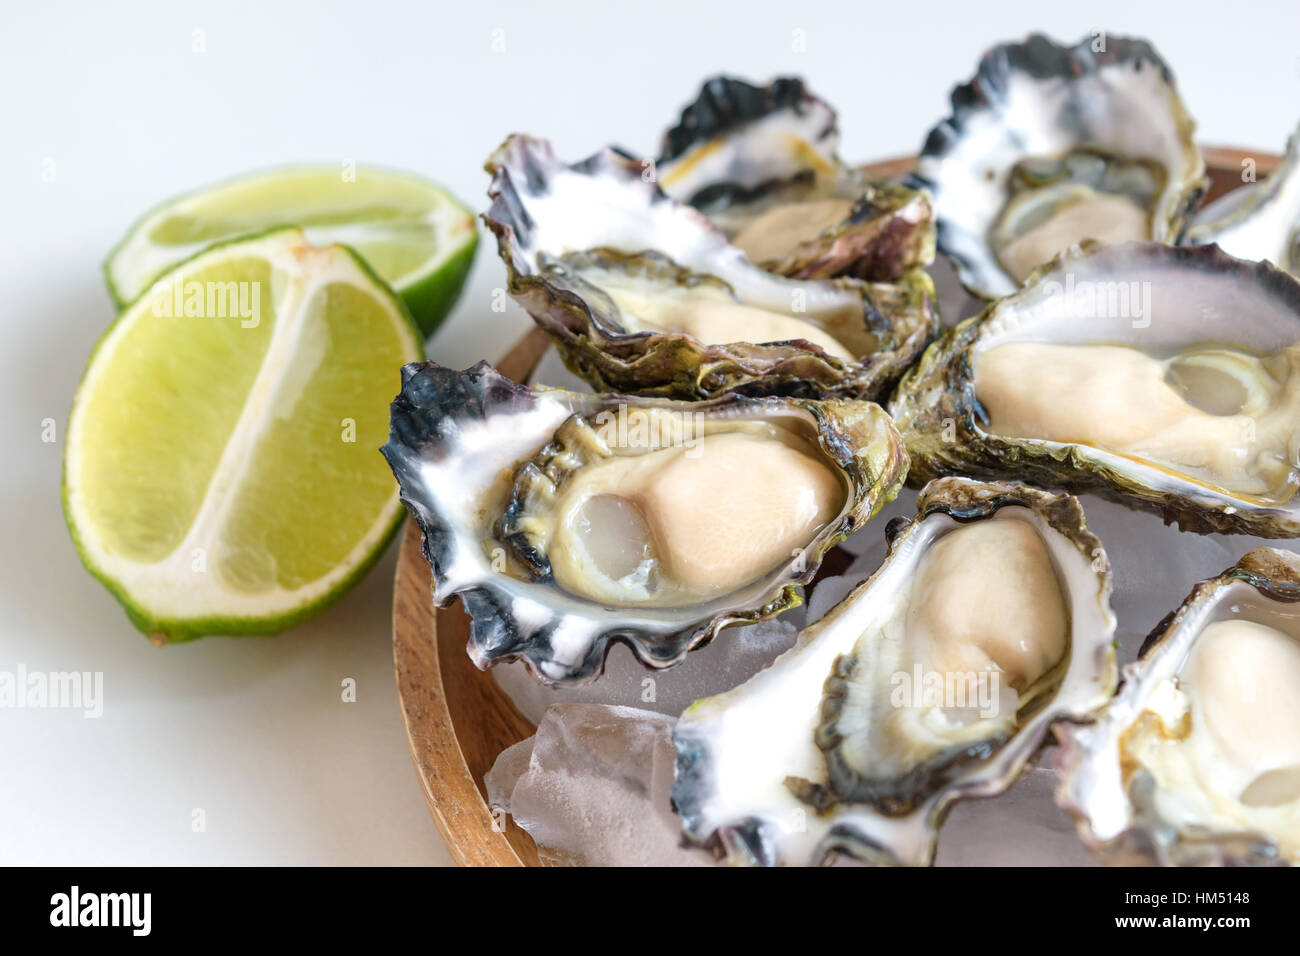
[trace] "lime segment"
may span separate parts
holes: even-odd
[[[77,394],[69,423],[64,480],[65,513],[84,562],[120,599],[137,625],[159,640],[181,640],[207,633],[270,633],[301,619],[342,593],[376,559],[401,517],[395,482],[376,448],[387,439],[388,407],[400,365],[420,359],[419,333],[401,302],[348,248],[310,246],[298,230],[280,231],[211,248],[167,274],[120,316],[96,349]]]

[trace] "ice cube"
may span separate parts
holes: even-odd
[[[607,656],[605,673],[593,683],[571,687],[548,687],[537,682],[520,662],[498,665],[492,670],[494,678],[528,720],[538,723],[549,707],[561,703],[580,702],[619,705],[677,716],[695,700],[723,692],[748,679],[793,645],[798,629],[807,618],[802,607],[771,620],[748,626],[723,629],[710,646],[691,652],[681,664],[666,670],[652,670],[639,663],[627,646],[615,645]]]
[[[967,800],[954,805],[939,833],[935,864],[942,866],[1091,866],[1097,864],[1078,839],[1072,819],[1055,804],[1053,796],[1057,783],[1057,774],[1046,766],[1037,766],[1028,770],[1007,792],[992,798]]]
[[[657,713],[627,707],[585,703],[554,704],[545,714],[534,737],[504,751],[488,775],[489,803],[506,811],[537,842],[543,862],[553,865],[626,866],[709,865],[714,861],[708,852],[680,847],[680,829],[669,800],[675,757],[671,737],[674,719]]]

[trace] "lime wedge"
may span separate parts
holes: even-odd
[[[425,336],[431,334],[456,302],[469,270],[478,241],[474,215],[449,193],[431,182],[407,174],[361,168],[350,171],[334,168],[297,168],[259,173],[216,185],[165,203],[139,219],[105,262],[105,275],[111,293],[121,308],[139,296],[164,272],[212,244],[288,225],[304,229],[309,240],[315,244],[344,243],[358,252],[373,270],[403,297]]]
[[[280,230],[211,247],[166,274],[122,313],[97,345],[76,394],[68,425],[63,482],[64,513],[84,564],[120,599],[132,621],[158,644],[212,634],[274,633],[309,616],[337,598],[373,564],[402,516],[395,481],[377,449],[388,437],[388,406],[402,365],[422,358],[420,335],[401,300],[345,246],[312,247],[298,229]]]

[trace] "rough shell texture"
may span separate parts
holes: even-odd
[[[800,77],[780,77],[763,86],[720,75],[704,82],[696,99],[683,109],[678,124],[666,132],[656,164],[660,184],[666,193],[712,216],[761,206],[767,197],[793,186],[854,200],[847,217],[815,238],[801,241],[780,257],[759,262],[764,269],[793,278],[816,279],[850,276],[869,281],[895,281],[913,269],[927,267],[935,256],[935,228],[929,196],[925,192],[872,179],[843,164],[836,155],[839,139],[835,110],[808,90]]]
[[[875,863],[928,864],[933,857],[938,830],[951,803],[964,798],[993,796],[1010,787],[1039,748],[1052,721],[1082,718],[1098,710],[1113,693],[1116,678],[1110,566],[1100,542],[1088,529],[1078,499],[1008,482],[987,483],[948,477],[929,484],[919,497],[917,519],[889,525],[889,553],[879,569],[823,618],[803,631],[795,647],[739,688],[691,705],[674,731],[679,763],[672,796],[688,840],[740,863],[816,865],[838,850]],[[829,692],[838,656],[889,611],[892,592],[911,583],[917,561],[934,540],[963,523],[987,519],[1006,507],[1027,509],[1046,540],[1067,592],[1073,626],[1068,663],[1050,700],[1020,725],[1002,746],[966,755],[959,772],[892,814],[870,805],[839,802],[821,809],[800,801],[790,778],[827,777],[816,736],[824,691]],[[780,727],[764,726],[772,713]]]
[[[936,236],[932,206],[928,193],[903,186],[877,182],[863,182],[861,193],[847,219],[815,239],[802,242],[783,258],[762,262],[764,268],[793,278],[818,279],[848,276],[870,281],[891,282],[902,280],[913,270],[928,266],[935,258]]]
[[[1077,248],[1037,271],[1020,292],[991,304],[984,312],[946,331],[901,382],[889,407],[911,455],[910,483],[918,485],[943,474],[1020,479],[1046,487],[1096,493],[1129,506],[1157,512],[1186,531],[1246,533],[1269,537],[1300,536],[1300,503],[1273,506],[1240,499],[1206,485],[1195,484],[1164,469],[1087,445],[1000,437],[983,431],[985,416],[975,393],[972,359],[976,351],[1013,341],[1120,344],[1161,352],[1197,344],[1227,341],[1249,352],[1268,353],[1300,341],[1300,282],[1269,265],[1238,261],[1214,247],[1178,248],[1156,243],[1134,243],[1118,246]],[[1121,290],[1130,308],[1112,308],[1111,296]]]
[[[1145,641],[1137,660],[1123,668],[1121,689],[1094,723],[1055,729],[1061,745],[1056,762],[1060,777],[1056,802],[1075,817],[1080,837],[1101,859],[1114,864],[1207,865],[1285,865],[1276,844],[1262,833],[1212,831],[1206,828],[1182,829],[1163,819],[1135,775],[1126,781],[1118,742],[1143,712],[1153,689],[1163,680],[1177,674],[1198,637],[1220,607],[1236,604],[1251,590],[1266,601],[1291,609],[1300,601],[1300,554],[1271,548],[1257,548],[1216,577],[1198,583],[1179,607],[1160,622]]]
[[[598,676],[611,641],[624,641],[647,666],[662,668],[678,663],[690,649],[708,643],[723,627],[766,619],[802,602],[801,587],[811,580],[824,554],[896,496],[906,472],[906,455],[884,411],[871,403],[727,396],[711,402],[690,404],[519,386],[483,362],[465,371],[450,370],[429,362],[405,366],[402,391],[392,404],[390,441],[382,449],[398,480],[402,499],[423,532],[422,550],[433,568],[435,601],[444,606],[459,594],[473,621],[467,650],[481,668],[503,660],[520,659],[544,682],[581,682]],[[736,593],[693,608],[607,608],[530,576],[523,567],[500,565],[504,551],[493,538],[493,526],[504,510],[513,470],[549,442],[559,426],[574,414],[590,417],[627,406],[664,408],[685,414],[754,419],[788,416],[816,433],[822,452],[843,471],[849,494],[841,513],[822,529],[801,555]]]
[[[830,395],[874,399],[884,396],[938,330],[934,285],[924,271],[909,272],[898,284],[867,284],[852,280],[804,281],[779,278],[755,266],[699,213],[668,198],[655,183],[643,178],[641,162],[607,149],[571,166],[558,162],[547,142],[514,135],[490,160],[492,206],[483,218],[496,236],[508,272],[510,293],[549,334],[570,369],[596,389],[686,399],[710,398],[732,390],[749,394]],[[810,320],[849,308],[861,311],[880,348],[855,362],[843,362],[804,340],[759,344],[705,345],[685,333],[627,332],[609,307],[574,284],[560,262],[563,255],[591,250],[632,255],[674,271],[685,282],[719,278],[744,303],[790,313],[792,301]]]
[[[1197,206],[1207,184],[1202,159],[1193,139],[1194,124],[1178,95],[1170,69],[1147,41],[1114,36],[1090,37],[1073,46],[1062,46],[1041,35],[1031,35],[1025,42],[996,46],[982,57],[976,75],[951,93],[952,114],[930,131],[910,185],[931,191],[938,221],[938,246],[953,261],[963,285],[974,295],[988,300],[1012,293],[1019,285],[1001,266],[989,246],[988,234],[1005,201],[1008,177],[1015,164],[1026,157],[1059,155],[1081,146],[1101,147],[1127,157],[1158,159],[1168,172],[1163,190],[1158,194],[1152,216],[1152,240],[1176,242],[1189,213]],[[1101,38],[1105,50],[1094,50]]]
[[[717,76],[704,81],[695,100],[683,108],[678,123],[665,133],[657,162],[660,167],[677,161],[694,149],[729,135],[739,133],[769,117],[780,116],[788,120],[782,127],[793,132],[818,155],[829,160],[838,149],[838,130],[836,113],[826,102],[810,92],[800,77],[778,77],[768,84],[760,86],[728,76]],[[693,205],[699,192],[710,187],[703,184],[685,199]],[[737,186],[761,187],[763,179],[757,178]]]

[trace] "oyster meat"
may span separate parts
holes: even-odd
[[[1206,210],[1206,214],[1187,230],[1184,242],[1190,245],[1216,244],[1225,251],[1239,258],[1269,262],[1296,275],[1300,275],[1300,127],[1288,141],[1282,164],[1257,185],[1237,190],[1218,200],[1226,206]]]
[[[1025,288],[943,335],[901,383],[890,408],[911,454],[913,482],[951,473],[1018,478],[1047,486],[1096,491],[1121,502],[1157,511],[1186,530],[1240,532],[1278,538],[1300,534],[1300,282],[1268,265],[1241,262],[1212,247],[1176,248],[1150,242],[1076,251],[1039,272]]]
[[[1088,530],[1077,499],[1020,485],[945,478],[928,485],[919,497],[917,519],[890,525],[890,552],[879,569],[830,612],[801,633],[795,647],[740,687],[692,705],[680,718],[674,736],[679,762],[672,796],[688,840],[724,852],[738,863],[814,865],[839,850],[872,862],[926,864],[932,860],[939,826],[953,800],[996,795],[1011,786],[1039,747],[1052,721],[1083,718],[1103,705],[1115,688],[1110,565],[1099,542]]]
[[[754,262],[771,271],[805,280],[846,275],[873,281],[894,281],[913,269],[928,266],[935,256],[935,228],[929,198],[924,192],[866,177],[860,170],[843,164],[837,155],[839,135],[835,110],[810,92],[798,77],[781,77],[762,87],[722,75],[705,81],[695,101],[684,108],[678,123],[665,134],[656,166],[660,187],[670,196],[697,208]]]
[[[1138,660],[1125,668],[1122,689],[1094,725],[1057,729],[1061,738],[1059,803],[1075,816],[1082,840],[1107,861],[1190,865],[1300,863],[1300,625],[1296,614],[1300,595],[1300,554],[1260,547],[1218,577],[1199,583],[1179,609],[1164,620],[1146,641]]]
[[[1012,293],[1034,269],[1085,238],[1107,243],[1146,240],[1174,243],[1206,187],[1204,163],[1193,139],[1194,125],[1178,94],[1171,71],[1148,42],[1102,34],[1066,48],[1039,34],[1021,43],[1000,45],[984,55],[975,78],[952,92],[953,113],[930,132],[909,185],[931,191],[937,216],[939,249],[953,261],[963,285],[975,296],[992,299]]]
[[[726,626],[763,620],[796,605],[825,552],[896,496],[906,471],[906,456],[885,412],[873,403],[729,396],[707,403],[680,403],[518,386],[483,363],[461,373],[426,362],[404,367],[402,392],[393,403],[390,440],[383,450],[399,481],[402,499],[424,532],[424,551],[434,571],[435,599],[444,606],[459,594],[473,620],[468,650],[479,667],[519,658],[544,682],[583,681],[599,674],[610,640],[624,641],[647,666],[669,667]]]
[[[851,279],[809,281],[780,278],[756,266],[699,213],[668,198],[654,183],[643,178],[640,163],[608,149],[572,167],[556,161],[548,143],[515,135],[490,160],[493,205],[484,218],[496,235],[508,271],[510,292],[550,335],[569,368],[596,389],[687,399],[708,398],[727,392],[873,398],[884,395],[937,330],[934,289],[924,270],[912,270],[896,283],[866,283]]]

